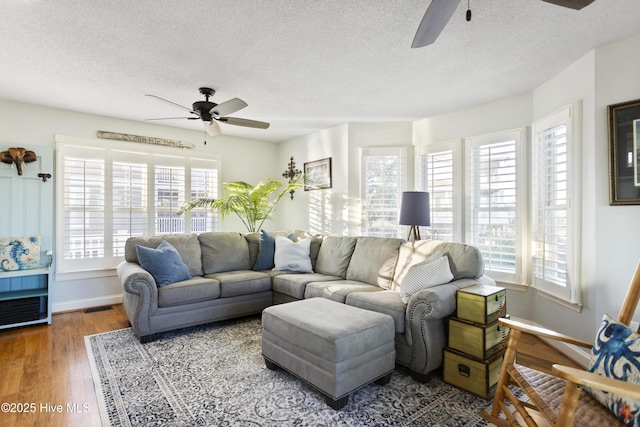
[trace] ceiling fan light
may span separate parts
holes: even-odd
[[[219,125],[215,120],[211,120],[206,126],[206,129],[207,133],[211,136],[216,136],[221,134],[221,130]]]

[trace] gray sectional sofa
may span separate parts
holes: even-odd
[[[407,366],[415,380],[424,381],[428,373],[441,366],[443,349],[446,343],[445,320],[456,310],[456,290],[476,284],[495,285],[494,281],[483,274],[483,260],[478,248],[463,244],[429,240],[411,242],[390,238],[312,235],[303,231],[272,233],[287,236],[294,241],[311,238],[310,256],[313,273],[270,270],[253,271],[260,248],[260,233],[245,234],[228,232],[130,238],[126,243],[125,260],[117,267],[118,275],[123,287],[123,305],[133,329],[142,342],[152,340],[158,333],[184,327],[259,313],[270,305],[316,297],[326,298],[357,307],[390,315],[394,319],[397,363]],[[156,249],[163,240],[173,245],[188,268],[192,278],[158,287],[152,275],[140,266],[135,245]],[[411,266],[426,260],[436,252],[447,256],[453,279],[448,283],[420,290],[411,296],[406,304],[401,299],[399,289],[403,279]]]

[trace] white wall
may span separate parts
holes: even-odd
[[[278,208],[276,225],[282,229],[300,229],[330,234],[349,235],[360,235],[360,149],[364,147],[383,146],[402,146],[411,147],[411,122],[387,122],[383,123],[349,123],[279,144],[279,158],[278,163],[283,171],[292,155],[299,169],[303,170],[304,163],[329,157],[332,158],[332,188],[312,191],[296,191],[293,201],[282,200]],[[408,164],[413,165],[412,152],[409,148]]]
[[[345,234],[348,227],[348,221],[346,197],[349,179],[347,163],[348,131],[346,124],[279,144],[278,149],[278,163],[280,174],[274,178],[283,180],[282,174],[286,169],[291,157],[293,156],[297,169],[304,172],[304,163],[327,158],[332,158],[332,188],[312,191],[297,190],[294,195],[294,199],[281,200],[274,216],[274,221],[265,223],[264,229],[298,229],[324,233],[339,234]]]
[[[609,206],[608,184],[609,180],[608,164],[607,105],[633,100],[640,99],[640,80],[638,72],[640,68],[640,56],[636,54],[640,49],[640,35],[596,49],[595,54],[595,114],[594,118],[595,132],[595,144],[593,154],[593,172],[595,183],[594,215],[597,226],[594,231],[595,237],[593,244],[595,271],[594,281],[596,285],[595,306],[596,318],[591,322],[599,322],[602,316],[606,312],[613,316],[617,314],[636,265],[640,259],[640,206]]]
[[[200,152],[220,153],[222,161],[221,181],[238,181],[257,182],[273,174],[276,169],[277,150],[274,144],[265,142],[224,136],[208,137],[207,146],[203,144],[204,132],[181,129],[154,124],[130,121],[54,109],[0,100],[0,145],[4,146],[43,147],[54,148],[54,135],[59,134],[76,137],[95,138],[96,143],[108,145],[109,141],[96,139],[98,130],[159,137],[194,143],[196,147],[193,151]],[[118,302],[122,291],[120,284],[112,271],[106,273],[105,277],[62,281],[55,281],[51,286],[51,295],[54,312]],[[233,218],[228,218],[221,222],[221,230],[226,231],[244,231],[240,221]],[[57,179],[56,171],[53,170],[53,180]],[[167,150],[176,150],[167,146]]]

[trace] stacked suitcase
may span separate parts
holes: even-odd
[[[456,295],[457,305],[456,317],[449,318],[448,346],[444,350],[444,381],[485,399],[490,399],[494,396],[508,337],[509,329],[498,324],[498,318],[506,316],[506,289],[494,286],[476,285],[458,290]]]

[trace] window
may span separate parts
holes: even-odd
[[[58,198],[64,202],[58,205],[59,233],[57,256],[57,272],[67,272],[113,268],[123,259],[125,242],[130,236],[214,231],[217,227],[217,216],[205,208],[196,209],[179,217],[176,212],[189,197],[218,197],[218,160],[213,157],[209,160],[155,154],[157,147],[150,146],[147,153],[131,151],[131,144],[109,143],[109,148],[96,148],[95,144],[79,138],[57,137],[58,168],[63,176],[62,185],[57,186]]]
[[[363,202],[362,229],[362,235],[382,237],[400,237],[399,212],[402,194],[405,187],[406,161],[406,148],[367,148],[362,150],[362,175],[361,198]]]
[[[454,173],[454,161],[457,152],[458,140],[446,143],[419,147],[416,150],[417,189],[421,191],[427,191],[430,196],[430,206],[431,224],[428,228],[432,239],[450,241],[461,241],[459,221],[456,214],[459,202],[456,197],[461,193],[457,188],[457,178]]]
[[[532,284],[543,291],[572,303],[579,303],[577,288],[579,269],[579,234],[580,219],[578,211],[580,190],[578,179],[573,179],[577,173],[579,163],[576,145],[571,143],[573,139],[573,130],[579,127],[572,124],[572,108],[579,108],[577,103],[533,124],[532,183]]]
[[[524,171],[518,164],[521,157],[521,143],[523,131],[519,130],[469,138],[466,139],[466,194],[467,199],[465,212],[466,224],[466,242],[478,247],[483,254],[486,273],[496,280],[512,283],[523,283],[524,275],[522,260],[523,242],[522,233],[526,220],[526,212],[520,209],[525,198],[523,189]]]

